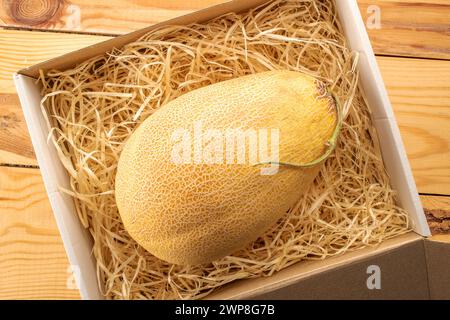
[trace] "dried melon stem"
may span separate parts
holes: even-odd
[[[341,106],[339,102],[338,97],[331,91],[327,87],[325,97],[328,97],[332,99],[334,103],[331,103],[334,107],[336,115],[336,120],[335,127],[330,137],[325,144],[325,152],[319,157],[309,162],[305,163],[281,162],[267,161],[269,162],[261,162],[254,165],[278,165],[291,167],[302,168],[306,168],[315,166],[321,163],[327,159],[332,153],[336,147],[339,134],[341,129],[343,116],[342,115]]]

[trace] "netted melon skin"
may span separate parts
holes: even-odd
[[[224,132],[229,128],[252,129],[279,129],[279,158],[280,162],[299,163],[310,162],[322,155],[337,123],[336,105],[319,81],[312,77],[294,71],[271,71],[238,78],[211,85],[189,92],[170,102],[144,121],[134,132],[124,146],[119,160],[115,184],[115,197],[121,218],[126,229],[136,242],[158,258],[174,264],[187,265],[207,263],[228,255],[248,244],[259,237],[290,209],[311,184],[320,169],[321,164],[308,168],[298,168],[290,166],[280,166],[278,172],[272,175],[261,175],[261,165],[228,163],[213,164],[197,163],[183,164],[175,163],[172,158],[173,132],[182,128],[194,135],[194,122],[202,121],[204,133],[208,128]],[[247,139],[245,149],[249,148]],[[203,148],[207,147],[204,141]]]

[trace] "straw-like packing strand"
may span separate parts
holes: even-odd
[[[406,232],[409,228],[406,213],[396,205],[396,196],[391,188],[381,157],[369,110],[357,85],[357,55],[349,49],[343,36],[332,0],[305,0],[289,1],[279,0],[242,14],[230,13],[203,24],[192,24],[188,26],[166,26],[150,32],[137,41],[87,61],[68,71],[53,70],[41,75],[44,96],[42,107],[51,129],[50,135],[70,176],[71,190],[64,190],[74,197],[77,211],[84,226],[89,229],[94,241],[93,252],[97,260],[99,284],[107,298],[202,298],[219,286],[238,279],[270,275],[277,271],[302,260],[322,259],[376,243]],[[139,124],[167,102],[193,89],[240,76],[275,69],[285,69],[305,72],[326,81],[341,101],[344,120],[338,145],[333,155],[326,162],[310,191],[269,231],[249,246],[231,255],[207,265],[177,266],[161,261],[144,250],[132,240],[122,225],[114,199],[114,181],[117,163],[124,142]]]

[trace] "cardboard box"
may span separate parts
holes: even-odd
[[[415,232],[390,240],[375,248],[367,248],[322,261],[298,263],[270,277],[237,281],[213,293],[209,298],[393,298],[405,297],[426,299],[430,297],[430,285],[433,289],[432,297],[441,296],[443,291],[440,281],[431,277],[428,284],[427,264],[439,269],[439,263],[427,261],[425,253],[435,256],[435,248],[430,244],[424,245],[424,238],[430,234],[391,106],[357,5],[356,0],[336,0],[338,13],[350,46],[360,53],[359,65],[360,81],[373,115],[373,122],[378,132],[386,168],[391,178],[392,187],[398,191],[400,205],[408,212]],[[218,5],[109,40],[18,71],[14,79],[48,195],[70,263],[79,267],[80,273],[76,279],[83,299],[102,299],[97,285],[95,260],[91,253],[92,240],[87,230],[82,227],[74,208],[73,199],[59,191],[59,186],[69,188],[68,175],[62,165],[53,146],[47,143],[48,130],[40,109],[40,92],[35,80],[40,69],[47,70],[52,68],[67,69],[87,59],[135,40],[157,26],[169,24],[186,24],[205,21],[230,11],[239,12],[257,6],[267,0],[235,0]],[[366,269],[371,265],[379,266],[382,278],[382,289],[368,289],[366,281],[370,275]]]

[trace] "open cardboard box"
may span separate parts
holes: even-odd
[[[341,256],[319,261],[298,263],[269,277],[237,281],[214,292],[208,298],[399,298],[416,298],[421,299],[450,296],[450,273],[444,265],[446,259],[450,264],[450,246],[423,240],[430,234],[392,109],[358,8],[356,0],[336,0],[337,10],[349,44],[352,49],[360,53],[359,65],[360,81],[373,114],[373,122],[379,135],[384,161],[394,189],[398,191],[400,204],[409,213],[414,232],[389,240],[375,248],[368,248],[348,253]],[[83,228],[75,211],[72,198],[60,191],[59,187],[69,188],[68,175],[62,165],[53,146],[47,142],[48,130],[40,108],[40,89],[35,80],[40,69],[47,70],[53,68],[63,70],[74,66],[82,61],[133,41],[157,26],[168,24],[186,24],[205,21],[230,11],[239,12],[256,6],[268,0],[234,0],[174,19],[109,40],[18,71],[14,79],[48,195],[70,263],[78,267],[80,272],[75,276],[83,299],[102,299],[96,277],[96,261],[91,252],[92,240],[87,230]],[[367,284],[373,265],[378,266],[381,277],[381,288],[368,288]]]

